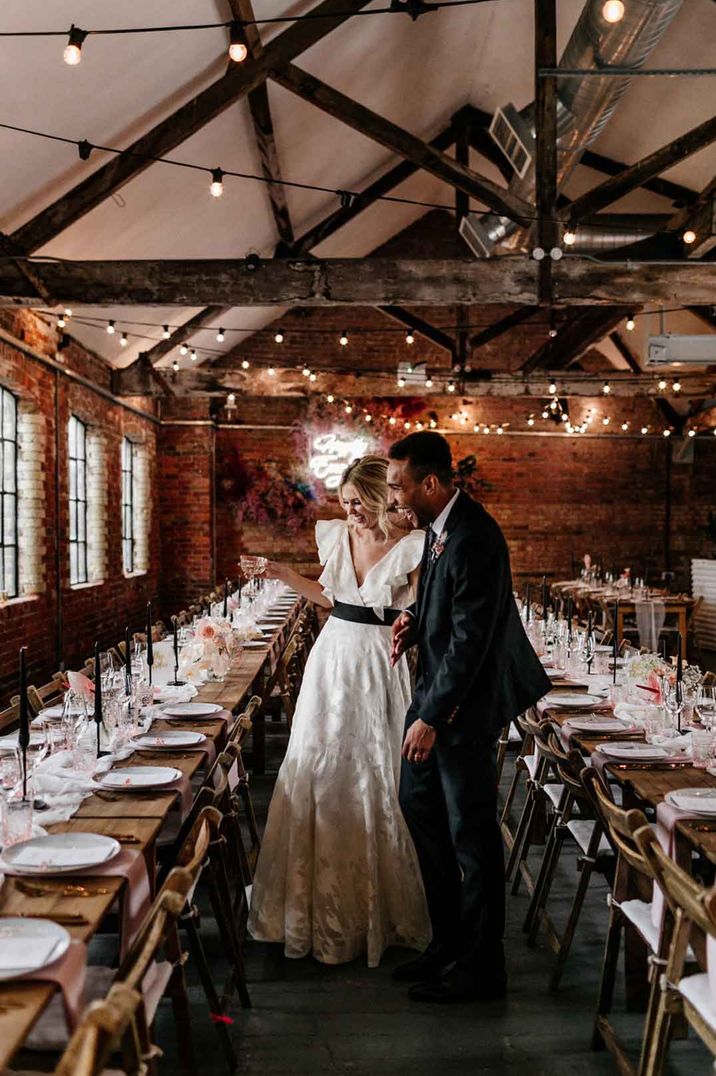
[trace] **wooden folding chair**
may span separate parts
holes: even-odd
[[[651,980],[646,1001],[645,1038],[654,1020],[658,998],[658,976],[666,961],[668,937],[652,920],[653,885],[656,877],[651,863],[636,840],[636,833],[649,823],[642,811],[635,809],[625,810],[616,804],[609,785],[593,767],[585,767],[581,772],[583,785],[590,795],[617,857],[613,888],[608,897],[609,915],[597,1009],[591,1048],[598,1050],[606,1048],[614,1057],[621,1073],[628,1075],[637,1072],[609,1018],[612,1007],[622,933],[630,929],[630,962],[625,960],[627,979],[637,964],[645,982]]]
[[[605,834],[601,820],[596,814],[591,797],[585,789],[580,776],[584,763],[582,755],[576,750],[564,752],[555,730],[548,723],[537,732],[539,751],[548,757],[562,784],[561,795],[557,803],[552,803],[553,813],[541,866],[524,926],[531,943],[535,941],[540,925],[544,926],[548,937],[556,952],[556,960],[549,981],[549,990],[554,991],[558,988],[569,953],[592,875],[595,870],[612,880],[615,860],[613,849]],[[576,845],[579,879],[562,937],[557,937],[546,910],[554,875],[563,849],[568,844]]]
[[[501,780],[505,760],[507,753],[514,753],[517,755],[521,750],[523,744],[524,736],[516,720],[510,720],[503,728],[500,735],[497,746],[497,779],[498,785]]]
[[[716,1003],[706,970],[687,975],[687,963],[692,963],[699,933],[702,941],[709,939],[716,945],[716,887],[706,889],[679,867],[663,849],[649,826],[636,830],[635,841],[652,868],[665,899],[668,912],[664,927],[669,945],[664,973],[659,976],[655,1017],[645,1032],[639,1076],[663,1076],[675,1023],[684,1018],[711,1052],[716,1062]],[[694,950],[689,948],[693,939]]]
[[[525,800],[516,831],[506,870],[507,881],[514,875],[512,894],[518,893],[521,879],[527,872],[527,856],[531,845],[541,835],[548,803],[557,806],[562,794],[562,786],[549,754],[540,750],[540,741],[537,735],[543,724],[541,720],[528,713],[519,720],[530,734],[535,753],[521,756],[527,779]]]
[[[146,1023],[144,1019],[142,994],[123,983],[114,983],[104,1000],[91,1003],[84,1012],[82,1019],[54,1071],[55,1076],[99,1076],[106,1071],[114,1055],[120,1055],[122,1076],[152,1076],[156,1071],[156,1057],[162,1052],[151,1045],[146,1033]]]

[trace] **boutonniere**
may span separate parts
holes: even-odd
[[[448,538],[447,532],[444,528],[432,546],[432,554],[433,560],[437,560],[443,552]]]

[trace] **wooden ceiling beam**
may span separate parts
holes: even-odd
[[[665,170],[709,145],[716,140],[716,115],[657,150],[575,199],[563,214],[564,220],[575,225],[586,216],[598,212],[637,188],[644,187],[645,182],[656,177]]]
[[[469,345],[471,351],[479,349],[530,318],[539,310],[539,305],[521,307],[507,315],[470,338]]]
[[[369,257],[352,259],[274,259],[254,263],[241,259],[40,262],[44,285],[60,302],[99,305],[129,305],[314,306],[397,305],[401,306],[479,304],[536,306],[538,263],[523,257],[488,259],[405,259]],[[604,263],[573,256],[555,264],[553,271],[555,293],[560,305],[632,309],[647,303],[675,303],[699,306],[710,305],[716,288],[716,262],[632,264]],[[38,307],[44,304],[12,261],[0,262],[0,306]]]
[[[633,352],[619,332],[615,330],[609,334],[610,339],[626,362],[632,373],[639,375],[645,373]],[[681,415],[668,400],[662,397],[655,397],[654,402],[660,412],[670,425],[673,425],[677,433],[682,434],[686,417]]]
[[[549,339],[523,363],[520,369],[522,373],[527,374],[539,369],[558,371],[565,369],[592,346],[600,341],[631,311],[631,307],[595,307],[578,310],[558,331],[556,336]]]
[[[248,58],[243,64],[234,64],[222,77],[200,92],[131,144],[123,154],[114,157],[15,231],[11,237],[23,251],[32,252],[39,249],[151,165],[153,158],[164,156],[262,83],[270,70],[278,68],[296,58],[367,5],[368,0],[323,0],[310,12],[317,17],[293,23],[270,42],[259,59]]]
[[[267,181],[267,190],[279,243],[291,246],[294,241],[294,234],[287,202],[286,191],[282,183],[280,166],[274,131],[267,84],[263,82],[248,94],[248,101],[262,172]],[[259,60],[264,52],[253,9],[252,0],[227,0],[233,18],[244,23],[243,31],[249,54],[254,60]]]
[[[372,140],[386,147],[399,156],[411,161],[424,170],[481,202],[489,208],[525,225],[533,212],[528,204],[484,176],[461,165],[395,124],[324,83],[314,76],[289,63],[277,70],[270,70],[269,77],[288,90]]]
[[[555,76],[539,77],[543,69],[555,69],[557,65],[556,18],[556,0],[534,0],[535,115],[536,152],[535,159],[537,225],[537,245],[548,252],[558,244],[559,229],[556,222],[558,186],[557,167],[557,103],[556,80]],[[546,257],[539,265],[539,298],[542,303],[552,304],[552,258]]]
[[[658,195],[678,205],[684,205],[689,204],[695,200],[698,192],[674,181],[659,177],[645,180],[641,185],[642,189]],[[616,176],[624,172],[629,166],[625,163],[591,150],[586,150],[581,157],[580,165],[609,176]]]
[[[447,352],[452,356],[455,352],[455,342],[452,336],[401,306],[397,305],[381,305],[377,308],[381,313],[405,326]]]

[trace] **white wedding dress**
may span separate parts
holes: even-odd
[[[399,806],[397,791],[405,716],[412,696],[406,658],[390,668],[391,629],[387,626],[353,623],[331,616],[308,657],[287,751],[277,778],[252,891],[249,931],[256,940],[284,943],[286,956],[299,958],[311,953],[321,962],[336,964],[351,960],[366,951],[369,966],[377,966],[385,948],[394,944],[423,950],[430,939],[430,925],[416,854]],[[359,588],[353,565],[346,521],[318,521],[315,534],[323,570],[319,581],[329,599],[371,608],[381,619],[385,608],[405,608],[415,599],[407,576],[421,563],[424,532],[413,532],[403,538],[372,568]]]

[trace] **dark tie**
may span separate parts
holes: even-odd
[[[428,547],[428,554],[429,552],[428,560],[430,564],[434,559],[434,548],[438,540],[438,536],[431,524],[428,529],[429,542]]]

